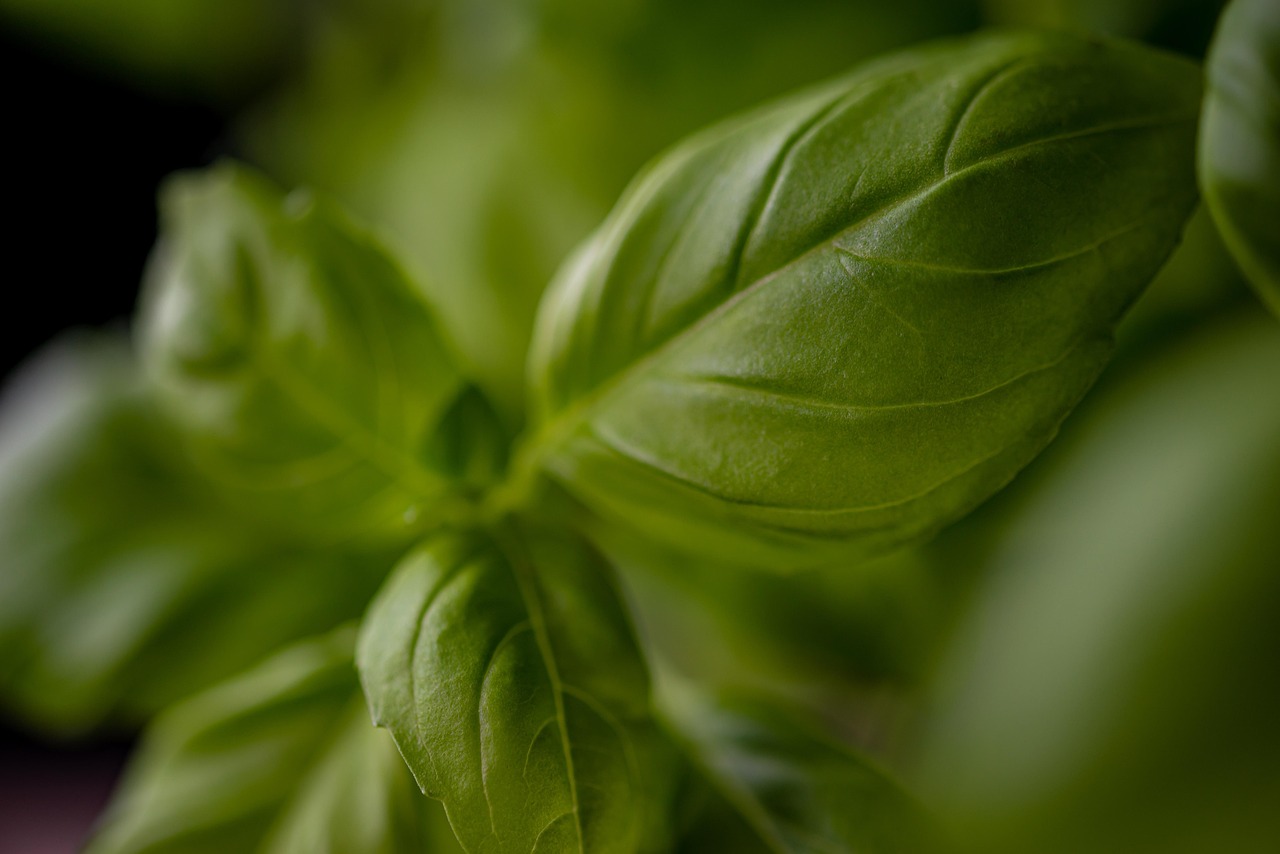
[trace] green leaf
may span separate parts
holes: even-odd
[[[596,511],[674,545],[720,559],[782,568],[847,561],[915,539],[962,515],[1003,485],[1050,440],[1057,426],[1098,375],[1111,349],[1113,326],[1170,253],[1195,199],[1193,145],[1200,79],[1195,65],[1146,49],[1063,36],[1001,33],[909,51],[875,62],[852,75],[708,131],[662,158],[639,178],[595,237],[572,258],[543,302],[531,358],[538,432],[526,453]]]
[[[246,524],[208,494],[181,458],[179,440],[145,394],[123,340],[82,336],[52,346],[16,376],[0,407],[0,704],[35,726],[67,734],[107,721],[138,722],[172,701],[236,673],[284,643],[331,628],[358,615],[395,557],[387,552],[308,551]]]
[[[425,792],[443,802],[454,830],[467,850],[505,852],[552,851],[617,852],[665,850],[676,759],[650,720],[648,675],[605,565],[579,540],[538,532],[527,534],[511,530],[495,541],[484,535],[441,535],[407,557],[375,601],[364,624],[356,658],[375,719],[389,730]]]
[[[377,245],[324,203],[298,195],[286,199],[261,179],[226,164],[205,173],[172,179],[163,194],[163,236],[152,269],[144,322],[146,362],[168,407],[190,437],[190,449],[204,472],[238,502],[281,528],[328,540],[355,537],[394,542],[431,523],[455,484],[429,460],[434,429],[467,388],[447,353],[428,307],[416,296],[400,271]]]
[[[771,704],[741,697],[712,699],[688,685],[672,683],[664,693],[666,714],[694,759],[725,800],[745,819],[765,850],[782,854],[889,854],[920,854],[931,849],[929,817],[897,784],[857,752]]]
[[[1270,0],[1235,0],[1224,13],[1213,42],[1207,66],[1208,86],[1201,126],[1199,172],[1206,202],[1240,267],[1272,311],[1280,315],[1280,6]]]
[[[292,647],[234,680],[218,686],[167,712],[149,729],[100,830],[88,849],[91,854],[142,854],[256,851],[271,854],[442,852],[459,851],[437,806],[421,795],[387,735],[370,724],[350,655],[355,631],[348,629]]]
[[[1280,760],[1280,692],[1273,677],[1278,631],[1280,519],[1280,330],[1259,311],[1219,321],[1164,348],[1094,400],[1062,439],[1006,497],[1008,506],[986,523],[997,532],[994,548],[980,563],[985,576],[940,669],[922,752],[924,774],[936,802],[976,852],[1196,854],[1204,851],[1267,852],[1280,845],[1273,809],[1280,790],[1275,770]]]

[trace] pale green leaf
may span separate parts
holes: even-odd
[[[190,437],[189,448],[204,472],[235,500],[283,529],[294,529],[318,539],[357,537],[390,541],[406,538],[441,511],[433,505],[447,497],[455,485],[429,453],[435,427],[469,390],[446,351],[431,313],[383,250],[330,206],[305,196],[284,197],[260,178],[226,164],[208,172],[171,179],[162,197],[163,233],[152,267],[143,320],[146,362],[168,408]]]
[[[1200,76],[1193,64],[1143,48],[1060,35],[998,33],[912,50],[877,61],[846,77],[708,131],[663,157],[637,180],[600,231],[570,261],[543,302],[530,361],[538,429],[526,453],[598,512],[680,547],[725,560],[783,568],[846,561],[934,532],[1000,488],[1050,440],[1058,425],[1098,375],[1112,347],[1112,328],[1172,250],[1195,199],[1193,149]]]
[[[425,792],[442,801],[456,834],[468,850],[503,852],[626,852],[663,850],[669,843],[669,813],[676,761],[649,717],[649,678],[606,567],[582,542],[564,536],[508,530],[497,542],[484,535],[441,535],[407,557],[375,601],[365,622],[357,656],[363,683],[376,720],[390,731]]]
[[[1201,126],[1199,172],[1206,201],[1227,243],[1244,272],[1271,310],[1280,315],[1280,5],[1271,0],[1236,0],[1226,9],[1213,42],[1207,66],[1208,86]]]
[[[82,336],[55,344],[17,375],[0,408],[0,705],[34,726],[67,734],[105,722],[137,723],[168,703],[237,672],[284,643],[331,628],[358,615],[396,556],[392,552],[310,551],[248,524],[216,501],[182,459],[179,438],[147,398],[123,340]]]
[[[259,852],[266,854],[383,854],[460,851],[437,805],[420,794],[388,735],[373,726],[361,696],[351,656],[354,631],[349,629],[289,648],[245,674],[167,711],[149,730],[89,850],[93,854],[129,854]]]

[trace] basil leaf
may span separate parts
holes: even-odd
[[[390,258],[370,239],[324,203],[299,197],[285,198],[259,178],[228,164],[205,173],[172,179],[163,194],[164,234],[152,268],[144,322],[146,361],[167,406],[191,438],[191,450],[205,474],[241,504],[257,511],[274,525],[319,539],[405,540],[426,518],[429,506],[450,494],[452,480],[427,462],[433,430],[466,386],[446,351],[431,314]]]
[[[527,453],[595,510],[653,536],[722,560],[786,567],[847,561],[932,533],[1000,488],[1041,449],[1098,374],[1111,349],[1112,327],[1171,251],[1195,198],[1192,151],[1200,87],[1195,65],[1150,50],[1056,35],[1001,33],[909,51],[875,62],[850,76],[706,132],[662,158],[637,181],[593,240],[568,263],[543,303],[532,353],[533,395],[541,427]]]
[[[455,832],[467,850],[624,852],[662,850],[669,844],[668,814],[677,764],[649,717],[649,678],[605,565],[579,541],[557,535],[509,533],[498,543],[482,535],[443,535],[407,557],[375,601],[363,626],[356,659],[375,720],[389,729],[424,791],[442,801]]]
[[[1199,172],[1206,202],[1238,264],[1272,311],[1280,315],[1280,6],[1269,0],[1235,0],[1224,13],[1213,42],[1207,66],[1208,86],[1201,126]]]
[[[355,631],[348,629],[289,648],[245,674],[171,709],[149,729],[100,830],[87,849],[92,854],[142,854],[249,851],[279,854],[289,852],[351,852],[460,851],[437,807],[419,793],[388,736],[371,725],[350,658]]]
[[[214,501],[182,462],[178,439],[144,393],[123,340],[79,337],[54,345],[16,376],[0,407],[0,704],[33,726],[62,733],[78,732],[109,720],[136,723],[164,705],[237,672],[284,643],[331,628],[358,615],[394,558],[387,554],[303,550],[249,526]]]
[[[851,749],[772,705],[743,697],[710,699],[687,685],[672,683],[663,694],[668,717],[694,759],[713,784],[748,823],[768,851],[796,854],[839,852],[920,854],[932,848],[930,820],[916,803],[883,773]]]
[[[1280,541],[1275,522],[1280,508],[1280,336],[1269,318],[1260,313],[1219,321],[1159,352],[1095,400],[990,523],[1000,529],[971,609],[941,666],[923,748],[923,773],[938,805],[967,837],[966,852],[1133,852],[1270,851],[1280,845],[1273,807],[1279,794],[1280,743],[1274,727],[1280,708],[1272,651],[1279,645],[1280,579],[1275,570]]]

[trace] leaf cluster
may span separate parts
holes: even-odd
[[[1234,259],[1266,300],[1277,290],[1280,29],[1266,2],[1236,0],[1218,29],[1204,92],[1196,63],[1130,41],[1027,30],[992,31],[900,50],[691,134],[644,167],[541,291],[542,254],[560,255],[617,164],[578,185],[558,181],[563,162],[507,186],[511,219],[450,210],[438,230],[412,231],[369,176],[420,174],[474,189],[448,125],[469,100],[439,82],[461,72],[442,59],[381,102],[345,106],[403,129],[424,103],[446,117],[426,165],[378,152],[336,167],[322,141],[290,149],[384,230],[375,233],[322,191],[284,192],[255,169],[228,162],[170,179],[161,197],[162,228],[133,337],[82,337],[51,348],[9,388],[0,417],[0,696],[8,713],[62,735],[149,722],[141,749],[88,849],[99,854],[194,851],[744,852],[1185,851],[1221,832],[1222,808],[1203,780],[1220,779],[1239,806],[1238,849],[1268,836],[1258,816],[1275,783],[1261,772],[1276,695],[1233,664],[1273,638],[1276,591],[1267,511],[1279,502],[1275,324],[1242,312],[1174,345],[1152,345],[1068,423],[1112,356],[1121,321],[1142,295],[1130,342],[1222,297],[1198,289],[1198,273]],[[490,181],[586,149],[599,92],[572,102],[563,134],[515,109],[473,140]],[[584,54],[573,37],[526,61],[478,56],[497,75],[562,63],[628,76],[625,26],[612,44]],[[1248,700],[1224,745],[1180,744],[1209,706],[1201,686]],[[284,98],[299,130],[334,121],[304,102],[305,87]],[[1197,172],[1210,209],[1167,269],[1197,201]],[[350,38],[404,36],[387,9]],[[1144,791],[1177,748],[1187,764]],[[566,2],[548,32],[589,15]],[[264,153],[282,143],[259,125],[249,134]],[[1181,803],[1194,803],[1171,834],[1161,823]],[[532,125],[546,134],[513,148],[513,134]],[[425,32],[450,32],[447,2]],[[335,80],[313,59],[312,87]]]

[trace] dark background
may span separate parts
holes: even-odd
[[[0,365],[6,377],[15,364],[67,327],[123,322],[132,310],[143,265],[155,237],[155,192],[161,177],[178,168],[204,165],[218,155],[225,124],[224,116],[207,106],[149,94],[103,75],[101,69],[79,68],[0,28],[0,79],[5,80],[4,131],[0,133],[0,150],[7,175],[4,197],[5,294]]]
[[[161,178],[175,169],[204,165],[221,153],[226,120],[220,112],[198,103],[153,95],[103,75],[101,69],[75,66],[0,28],[0,78],[6,82],[0,160],[4,165],[4,310],[0,314],[0,377],[6,378],[30,354],[68,328],[126,323],[136,300],[139,280],[156,233],[155,191]],[[59,854],[76,850],[108,796],[129,747],[129,737],[101,738],[90,744],[51,745],[11,727],[0,714],[0,854]]]

